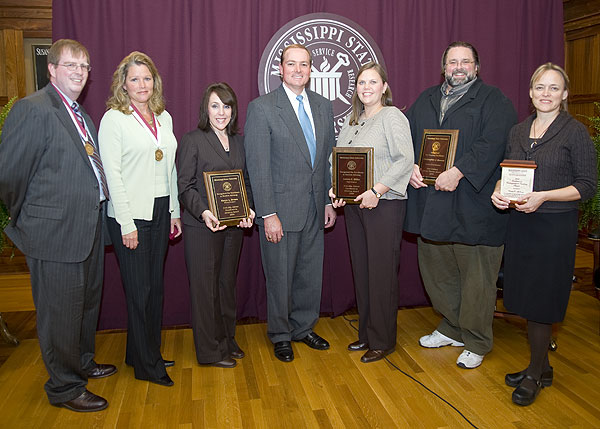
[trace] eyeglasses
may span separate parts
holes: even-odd
[[[451,60],[446,63],[447,66],[454,67],[459,66],[457,65],[464,66],[468,66],[474,63],[474,61],[472,60],[464,59],[460,61],[456,60]]]
[[[92,71],[91,70],[91,66],[88,64],[64,63],[66,64],[55,64],[58,66],[62,66],[66,67],[69,71],[73,72],[77,70],[80,67],[82,71],[85,70],[88,72]]]

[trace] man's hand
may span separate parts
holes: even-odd
[[[413,188],[418,189],[422,187],[427,187],[427,184],[424,183],[422,175],[421,175],[419,166],[416,164],[414,164],[412,173],[409,182],[412,187],[413,185]]]
[[[337,215],[332,205],[326,205],[325,208],[325,223],[324,228],[328,228],[332,227],[335,223]]]
[[[435,189],[441,191],[445,191],[450,192],[456,190],[459,182],[464,176],[457,167],[452,167],[452,168],[444,172],[439,175],[435,182]]]
[[[264,218],[264,226],[265,234],[267,241],[274,243],[280,242],[283,236],[282,225],[277,215],[277,214]]]

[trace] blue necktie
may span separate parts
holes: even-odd
[[[316,141],[312,126],[309,118],[304,108],[303,103],[303,96],[299,94],[296,98],[299,102],[298,113],[299,121],[305,137],[308,147],[311,159],[311,165],[314,166],[315,157],[316,151]]]

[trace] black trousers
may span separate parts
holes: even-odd
[[[369,343],[370,349],[380,349],[385,350],[394,348],[396,344],[398,297],[398,273],[403,225],[406,207],[406,200],[387,200],[381,199],[374,210],[360,209],[358,205],[346,205],[344,211],[352,265],[359,318],[359,341]]]
[[[233,225],[220,232],[212,232],[203,225],[199,227],[186,225],[184,241],[186,265],[189,279],[192,316],[192,324],[197,361],[201,364],[214,363],[228,358],[238,347],[234,337],[236,324],[236,275],[243,237],[243,231]]]
[[[90,255],[81,263],[66,263],[47,261],[26,257],[31,276],[32,292],[36,310],[38,337],[43,360],[50,378],[44,385],[50,403],[55,404],[75,399],[85,391],[87,383],[87,373],[94,368],[95,338],[101,297],[104,263],[104,249],[102,227],[102,210],[100,210],[93,246]]]
[[[120,267],[121,277],[125,293],[128,313],[128,325],[126,363],[134,367],[135,377],[141,379],[158,379],[166,374],[164,363],[160,352],[163,303],[163,271],[170,227],[169,197],[155,198],[152,220],[148,221],[135,219],[139,243],[136,249],[129,249],[123,245],[120,225],[112,218],[108,217],[108,229]]]

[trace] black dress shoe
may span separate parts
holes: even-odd
[[[294,356],[290,341],[282,341],[274,344],[274,355],[280,360],[284,362],[290,362],[294,360]]]
[[[173,367],[175,365],[175,361],[173,360],[164,360],[163,358],[164,366],[167,367]],[[127,362],[126,361],[126,365],[132,367],[133,365],[131,363]]]
[[[348,347],[347,347],[349,351],[359,351],[368,350],[368,343],[366,342],[362,342],[359,340],[348,345]]]
[[[368,363],[378,361],[382,359],[394,351],[393,347],[392,349],[386,350],[373,350],[369,349],[361,358],[361,362],[366,363]]]
[[[227,358],[220,361],[211,363],[202,364],[200,365],[206,366],[210,366],[222,368],[234,368],[237,364],[237,362],[231,358]]]
[[[97,364],[95,368],[88,372],[88,379],[97,379],[107,377],[112,375],[116,373],[117,369],[114,365],[108,364]]]
[[[328,342],[324,339],[314,332],[311,332],[303,338],[299,340],[293,340],[295,341],[304,343],[310,347],[317,350],[327,350],[330,346]]]
[[[540,380],[536,380],[532,377],[527,374],[517,388],[513,391],[512,396],[512,400],[515,404],[523,406],[527,406],[533,403],[541,390],[543,386]]]
[[[526,369],[516,373],[509,373],[505,375],[505,384],[511,387],[517,387],[526,376],[527,369]],[[553,368],[551,367],[546,371],[541,374],[540,381],[544,387],[548,387],[552,385],[553,379]]]
[[[234,351],[230,352],[230,357],[233,359],[241,359],[245,357],[245,355],[244,351],[240,348],[238,346],[238,349]]]
[[[54,404],[59,407],[63,407],[73,411],[80,412],[91,412],[105,410],[108,406],[107,400],[86,390],[80,395],[76,398],[72,400],[61,403]]]
[[[152,383],[164,386],[173,386],[174,384],[173,380],[170,378],[168,374],[165,374],[165,375],[157,379],[151,378],[146,378],[135,376],[135,378],[141,380],[148,381]]]

